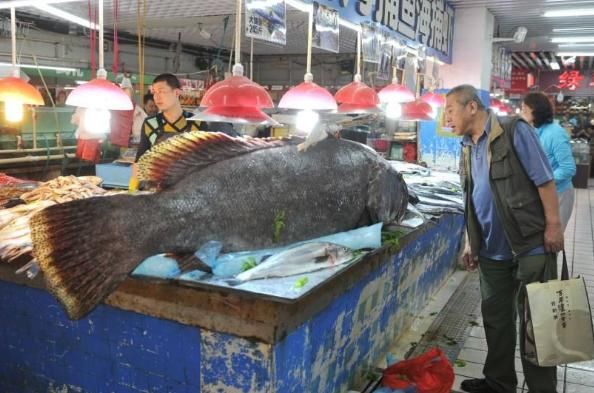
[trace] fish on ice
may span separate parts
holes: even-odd
[[[360,252],[356,252],[349,248],[341,246],[336,244],[323,242],[312,242],[299,245],[280,252],[268,258],[255,267],[239,274],[235,276],[235,280],[229,282],[235,284],[252,280],[290,276],[312,272],[352,262],[359,258],[363,254]]]
[[[401,176],[389,163],[367,146],[347,140],[325,139],[303,152],[299,152],[296,145],[302,140],[270,140],[230,137],[222,133],[191,132],[181,134],[157,145],[139,160],[139,178],[158,185],[158,192],[148,195],[120,195],[89,198],[48,207],[32,217],[30,225],[34,256],[43,272],[47,287],[64,306],[69,316],[74,319],[82,318],[115,289],[139,263],[150,256],[163,253],[187,254],[195,252],[199,245],[214,240],[222,241],[224,252],[278,247],[381,222],[386,224],[399,221],[406,211],[408,197],[406,185]]]

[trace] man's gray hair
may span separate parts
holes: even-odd
[[[456,95],[458,103],[464,106],[473,101],[476,102],[477,106],[479,110],[486,110],[486,108],[479,96],[477,89],[470,85],[466,84],[464,85],[460,85],[453,88],[447,93],[447,97],[454,95]]]

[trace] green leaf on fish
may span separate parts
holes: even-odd
[[[395,231],[391,232],[382,232],[382,244],[385,245],[389,246],[391,248],[399,248],[400,246],[400,239],[404,234],[404,232],[398,231]]]
[[[469,321],[469,325],[472,326],[480,326],[480,324],[478,322],[474,321]]]
[[[460,359],[456,359],[454,363],[456,367],[465,367],[467,363],[466,362],[466,361]]]
[[[295,289],[299,289],[304,287],[308,282],[309,281],[308,277],[303,277],[295,281],[294,287]]]
[[[242,272],[244,272],[253,268],[257,266],[257,262],[255,258],[252,255],[245,260],[243,262],[241,268],[242,268]]]
[[[285,211],[279,211],[281,212],[277,212],[274,220],[273,237],[273,241],[274,243],[278,243],[280,241],[280,237],[283,230],[285,226]]]

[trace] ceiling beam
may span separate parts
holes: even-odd
[[[527,64],[528,64],[529,68],[537,69],[535,68],[537,68],[535,64],[530,57],[526,52],[520,52],[520,54]]]
[[[550,63],[548,58],[546,52],[538,52],[537,55],[544,65],[543,68],[546,70],[550,69]]]
[[[521,65],[521,69],[522,68],[528,69],[529,68],[520,55],[519,52],[513,52],[512,54],[512,58],[513,58]]]

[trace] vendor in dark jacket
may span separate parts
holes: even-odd
[[[154,80],[151,87],[155,104],[160,112],[155,115],[148,117],[145,120],[142,127],[140,143],[137,151],[136,162],[147,151],[156,144],[170,137],[183,132],[198,130],[198,125],[195,121],[186,120],[194,115],[190,112],[183,111],[179,100],[179,96],[181,92],[181,84],[177,77],[172,74],[165,73],[157,76]]]
[[[515,367],[516,327],[517,314],[523,315],[524,293],[520,286],[546,278],[556,278],[556,252],[563,250],[563,235],[559,216],[557,195],[552,171],[533,128],[519,117],[499,118],[485,108],[474,87],[466,84],[454,88],[447,94],[445,116],[454,133],[462,137],[461,178],[465,196],[465,211],[467,239],[463,260],[467,270],[479,269],[481,293],[481,307],[488,350],[483,372],[485,378],[464,380],[461,385],[462,390],[473,393],[515,393],[517,384]],[[531,393],[556,393],[556,368],[536,366],[521,357],[526,382]],[[520,344],[523,351],[524,333],[520,332]]]

